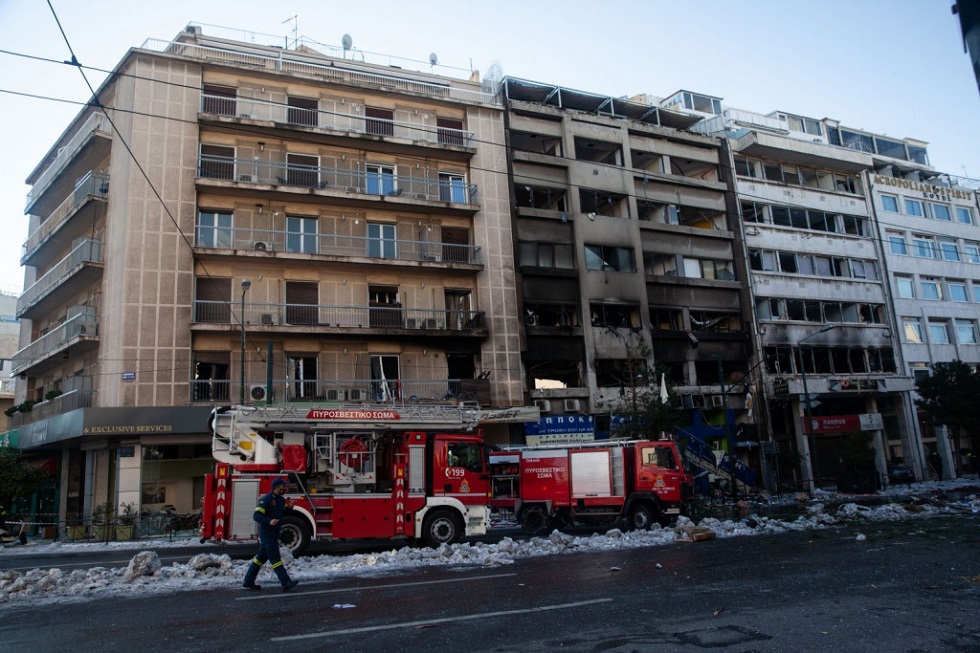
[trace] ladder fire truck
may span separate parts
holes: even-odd
[[[273,478],[284,477],[289,481],[286,512],[282,522],[281,543],[297,554],[305,550],[312,539],[404,538],[432,545],[457,542],[464,536],[485,535],[489,522],[489,478],[481,432],[473,432],[480,411],[467,405],[359,405],[323,407],[292,405],[217,407],[211,415],[212,453],[217,462],[214,473],[206,475],[200,540],[253,540],[257,534],[252,515],[260,495],[270,490]]]
[[[490,453],[492,491],[492,506],[499,510],[512,510],[525,532],[538,535],[550,528],[559,528],[576,523],[603,523],[625,518],[628,528],[649,529],[655,521],[665,525],[673,518],[685,512],[693,494],[693,478],[684,470],[682,453],[674,440],[609,440],[577,444],[502,447]]]

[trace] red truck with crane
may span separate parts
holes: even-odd
[[[431,545],[458,542],[462,537],[484,535],[489,525],[490,483],[481,433],[473,431],[480,411],[464,404],[374,405],[359,404],[321,407],[294,405],[243,406],[216,408],[211,417],[212,451],[217,463],[214,473],[206,475],[202,507],[201,540],[248,540],[257,537],[252,516],[259,497],[270,490],[272,479],[285,476],[289,482],[286,512],[282,522],[281,543],[298,555],[314,540],[377,538],[402,538]]]
[[[665,525],[678,515],[684,514],[693,496],[693,478],[683,467],[683,457],[676,441],[666,440],[611,440],[574,444],[502,447],[490,453],[493,508],[512,511],[525,532],[536,534],[575,523],[606,523],[624,519],[630,529],[649,529],[655,521]]]

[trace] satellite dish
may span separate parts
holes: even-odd
[[[344,34],[342,38],[342,46],[345,51],[352,49],[352,37],[348,34]]]
[[[430,65],[435,66],[438,62],[438,57],[436,53],[432,52],[429,56],[429,61]]]

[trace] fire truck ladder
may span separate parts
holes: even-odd
[[[239,464],[243,462],[258,463],[276,463],[276,453],[274,445],[261,436],[251,427],[250,422],[242,420],[239,411],[216,407],[212,413],[211,425],[212,435],[212,455],[217,461],[232,464]]]
[[[470,406],[446,403],[442,404],[406,404],[402,405],[380,404],[359,404],[321,409],[314,405],[306,404],[236,407],[237,422],[260,426],[261,430],[280,431],[327,431],[331,429],[356,429],[371,430],[394,429],[401,431],[444,429],[471,429],[478,423],[479,411]]]

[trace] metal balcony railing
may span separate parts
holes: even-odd
[[[63,283],[85,265],[103,262],[102,247],[101,241],[89,239],[85,239],[79,243],[67,256],[57,263],[46,273],[24,291],[17,301],[17,316],[21,314],[46,296],[50,291]]]
[[[446,202],[474,206],[478,205],[476,184],[468,184],[457,178],[446,179],[398,175],[384,170],[377,172],[321,167],[317,166],[200,154],[198,164],[198,178],[331,190],[377,196],[402,197],[421,200]]]
[[[397,75],[388,75],[375,72],[352,61],[316,63],[296,53],[284,50],[273,55],[260,54],[254,50],[246,51],[239,48],[225,48],[151,39],[146,39],[141,49],[160,52],[171,55],[223,64],[242,66],[259,71],[272,71],[310,76],[331,82],[359,87],[410,93],[435,98],[495,105],[501,102],[495,93],[455,87],[450,85],[411,79],[413,73],[407,71]]]
[[[24,264],[26,258],[30,255],[67,221],[91,198],[107,198],[109,183],[109,177],[107,173],[90,171],[76,185],[74,192],[59,205],[28,237],[24,245],[21,263]]]
[[[422,402],[472,401],[476,398],[463,390],[464,379],[417,379],[403,378],[381,379],[274,379],[270,382],[265,378],[246,380],[245,395],[250,403],[273,402],[292,402],[386,403],[390,404]],[[223,379],[208,379],[190,381],[190,401],[195,402],[218,403],[237,402],[241,395],[240,381]]]
[[[364,257],[383,260],[466,263],[476,264],[480,262],[480,246],[419,240],[414,240],[333,234],[302,234],[280,230],[271,230],[202,226],[198,225],[195,230],[195,248],[238,249],[310,254],[329,256]]]
[[[390,328],[427,330],[476,331],[486,329],[484,312],[478,311],[403,308],[389,305],[362,306],[248,303],[245,307],[245,324],[261,326],[307,326],[336,327],[349,329]],[[194,300],[193,323],[229,324],[240,325],[240,307],[233,302]]]
[[[80,408],[92,407],[92,390],[72,390],[47,401],[36,404],[27,412],[18,412],[11,415],[8,423],[11,428],[15,428],[36,422]]]
[[[270,121],[318,129],[406,139],[434,144],[473,147],[473,132],[443,127],[430,124],[388,120],[299,107],[285,104],[247,98],[205,94],[201,98],[201,112],[247,119]]]
[[[93,113],[82,125],[73,137],[59,150],[55,160],[51,163],[34,184],[32,188],[27,195],[26,211],[29,211],[34,202],[41,196],[67,164],[86,143],[95,132],[100,132],[111,135],[111,127],[106,116],[101,113]]]
[[[69,310],[68,317],[65,322],[48,332],[19,351],[12,358],[12,373],[16,374],[45,358],[53,352],[81,336],[97,336],[97,313],[95,307],[77,306]]]

